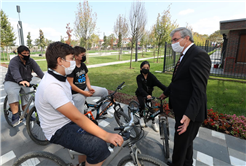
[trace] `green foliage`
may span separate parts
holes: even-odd
[[[42,53],[43,49],[46,45],[45,39],[44,36],[43,32],[40,28],[39,33],[39,46],[40,46],[42,51],[41,51]]]
[[[210,35],[207,39],[208,40],[212,42],[222,42],[223,41],[223,37],[220,32],[220,30],[218,30],[216,31]]]
[[[14,33],[13,30],[13,26],[12,28],[11,24],[8,19],[7,15],[1,10],[0,12],[1,22],[0,37],[0,41],[1,47],[3,50],[5,46],[6,50],[7,50],[8,46],[13,46],[15,43],[14,42],[16,38]],[[7,54],[7,59],[9,59],[9,57]]]
[[[86,48],[88,48],[88,41],[93,33],[96,26],[97,15],[96,13],[92,13],[92,9],[89,5],[88,0],[84,0],[84,2],[78,4],[78,11],[76,12],[76,16],[74,26],[74,32],[76,37],[80,39],[83,38],[84,42],[87,43],[83,46]]]
[[[33,47],[32,42],[31,36],[29,31],[28,33],[27,38],[27,45],[29,48],[30,49]]]
[[[65,43],[65,41],[63,37],[61,36],[60,42]]]
[[[109,43],[106,35],[104,35],[103,42],[102,47],[103,45],[104,50],[107,48],[108,44]]]

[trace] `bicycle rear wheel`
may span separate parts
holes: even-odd
[[[44,135],[44,134],[40,125],[40,122],[38,116],[37,111],[35,106],[33,106],[31,110],[29,112],[27,116],[26,123],[27,130],[28,134],[32,140],[36,143],[40,145],[45,145],[49,144],[49,142]],[[35,120],[34,121],[30,120],[32,119],[35,118]]]
[[[160,131],[160,137],[163,143],[163,148],[164,156],[167,160],[168,159],[170,154],[169,153],[169,134],[167,126],[165,121],[161,121],[159,125]]]
[[[30,152],[23,155],[12,165],[15,166],[32,166],[36,165],[41,166],[67,166],[67,165],[62,159],[55,155],[48,152],[40,151],[36,152]]]
[[[139,161],[141,166],[167,166],[164,162],[160,161],[160,160],[150,156],[142,154],[138,154],[138,161]],[[119,161],[118,166],[135,166],[136,164],[133,160],[131,155],[128,155],[126,156]]]
[[[13,127],[12,122],[12,115],[13,115],[8,102],[8,96],[6,96],[4,100],[3,111],[4,111],[4,115],[5,119],[10,126]],[[18,108],[20,116],[21,116],[21,114],[20,109],[18,104]]]
[[[139,103],[138,102],[133,100],[132,102],[131,100],[128,106],[128,112],[129,118],[132,111],[133,112],[134,118],[134,122],[135,124],[139,124],[139,117],[140,119],[139,110]]]
[[[124,113],[122,108],[119,109],[114,112],[114,116],[116,121],[119,126],[123,126],[129,122],[130,122],[130,118]],[[137,139],[135,138],[139,137],[140,133],[140,131],[135,125],[133,126],[132,127],[132,128],[130,132],[130,138],[133,139]]]

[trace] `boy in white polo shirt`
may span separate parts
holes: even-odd
[[[115,146],[123,144],[123,139],[120,135],[107,132],[96,125],[89,119],[81,113],[78,110],[74,105],[72,100],[71,87],[66,78],[66,75],[70,74],[75,69],[74,52],[72,47],[66,44],[59,42],[54,42],[49,45],[46,52],[46,58],[48,66],[48,72],[44,76],[40,83],[36,93],[35,104],[41,124],[41,127],[47,139],[52,143],[59,144],[69,149],[85,154],[86,158],[86,166],[93,165],[100,166],[110,154],[106,142],[114,144]],[[79,162],[85,160],[83,156],[79,156]]]

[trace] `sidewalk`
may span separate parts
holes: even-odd
[[[246,165],[246,140],[241,139],[201,127],[193,145],[194,149],[193,160],[194,161],[193,165],[198,166],[210,165],[223,166],[228,166],[232,165],[241,166]],[[0,165],[5,166],[12,165],[15,160],[23,154],[32,151],[48,151],[64,159],[64,161],[76,164],[77,162],[77,158],[73,159],[70,158],[66,149],[58,145],[50,144],[46,146],[41,146],[36,144],[30,139],[25,127],[25,121],[15,128],[10,127],[5,121],[3,113],[3,102],[5,94],[2,82],[3,82],[7,69],[1,66],[0,69],[0,81],[1,101],[0,105],[1,113],[1,152]],[[154,132],[152,128],[148,127],[144,129],[146,136],[136,144],[143,154],[149,155],[164,161],[161,141],[158,133]],[[129,154],[129,150],[127,147],[123,149],[116,147],[114,153],[105,161],[104,166],[113,166],[117,165],[118,161],[124,157],[124,156]],[[98,125],[108,132],[114,132],[113,129],[117,124],[114,118],[111,119],[101,120]],[[174,131],[174,119],[170,118],[169,117],[170,141],[169,140],[171,156],[172,155]],[[34,76],[33,82],[37,83],[41,80]],[[127,105],[121,104],[125,111],[127,111]],[[91,103],[95,98],[90,98]],[[113,114],[113,109],[108,110]],[[150,126],[151,122],[146,125]]]

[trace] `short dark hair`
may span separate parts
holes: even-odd
[[[18,54],[20,54],[24,51],[29,51],[30,52],[29,48],[23,45],[22,45],[18,47],[17,50]]]
[[[141,69],[145,64],[148,64],[150,68],[150,65],[148,61],[143,61],[140,66]]]
[[[74,48],[74,55],[78,56],[81,52],[82,53],[86,52],[86,49],[84,47],[76,46]]]
[[[48,68],[55,69],[56,69],[57,65],[57,58],[61,57],[61,58],[65,59],[66,56],[70,54],[74,54],[74,49],[70,45],[60,42],[56,42],[49,44],[48,48],[47,46],[46,55],[45,53]]]

